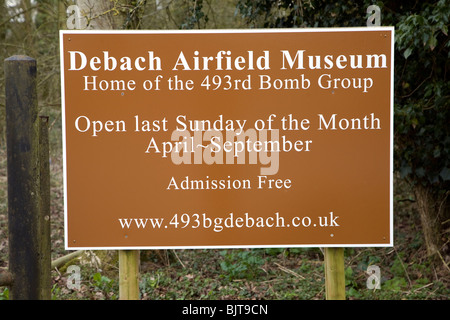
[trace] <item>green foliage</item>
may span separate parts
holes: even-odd
[[[227,278],[232,279],[240,279],[244,278],[251,279],[255,278],[262,270],[259,268],[265,263],[266,259],[262,257],[259,250],[242,250],[237,249],[233,250],[225,250],[220,253],[223,258],[223,260],[220,264],[221,269],[225,272]]]
[[[249,26],[260,28],[282,28],[305,27],[332,27],[363,26],[366,22],[366,8],[374,2],[372,1],[357,2],[348,0],[336,2],[322,1],[313,0],[305,1],[282,0],[278,1],[264,0],[239,0],[237,4],[237,11]]]
[[[345,285],[347,286],[356,287],[357,285],[357,284],[354,278],[354,274],[352,269],[349,265],[349,267],[345,268],[344,273],[345,271]]]
[[[58,296],[59,298],[61,295],[61,289],[56,283],[54,284],[53,285],[51,289],[51,299],[54,300],[58,300]]]
[[[99,291],[103,294],[105,298],[113,299],[117,299],[117,283],[111,279],[105,276],[101,275],[101,273],[97,272],[92,277],[92,285],[94,286],[95,290]]]
[[[183,267],[179,262],[175,261],[170,265],[154,267],[154,262],[150,263],[152,270],[143,272],[140,285],[142,299],[158,300],[163,299],[263,299],[306,299],[321,298],[323,293],[323,264],[318,261],[310,261],[300,254],[290,255],[284,255],[281,250],[279,254],[267,256],[264,249],[255,249],[248,251],[249,255],[245,256],[240,248],[229,251],[208,249],[209,250],[185,250],[178,252],[179,257],[183,263]],[[237,257],[244,257],[248,261],[253,258],[257,260],[264,259],[264,264],[248,262],[256,269],[257,276],[245,272],[238,274],[236,269],[231,270],[237,276],[233,279],[229,273],[224,271],[220,265],[228,254],[231,262],[244,263]]]
[[[402,290],[406,289],[408,286],[406,279],[401,277],[395,277],[392,279],[388,280],[382,284],[382,288],[383,290],[387,290],[392,292],[395,293]]]
[[[8,288],[4,288],[2,291],[1,293],[0,291],[0,301],[3,300],[9,300],[9,290]]]
[[[398,276],[400,277],[405,276],[405,270],[400,256],[397,256],[392,265],[390,268],[391,273],[396,277]]]
[[[447,78],[449,68],[448,57],[450,57],[448,35],[448,27],[450,12],[450,7],[447,2],[442,0],[434,3],[430,2],[425,2],[414,11],[410,10],[398,17],[396,40],[396,48],[397,52],[396,61],[397,66],[396,95],[395,129],[396,145],[395,164],[402,177],[409,178],[411,182],[420,183],[425,186],[435,186],[443,191],[448,190],[450,178],[450,168],[449,157],[450,149],[449,112],[450,84]]]
[[[294,255],[298,255],[304,253],[316,253],[320,250],[317,248],[299,247],[296,247],[292,248],[268,248],[264,249],[264,253],[267,255],[272,256],[282,255],[280,256],[286,257]]]
[[[188,12],[184,21],[181,25],[181,29],[192,29],[196,28],[201,29],[202,27],[202,23],[205,24],[207,23],[209,19],[208,15],[205,14],[203,10],[203,0],[188,0],[187,3]]]

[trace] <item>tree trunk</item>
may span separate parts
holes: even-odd
[[[417,184],[414,189],[421,221],[423,233],[428,255],[436,257],[442,245],[442,228],[441,221],[445,221],[446,216],[448,216],[448,208],[445,194],[444,197],[437,196],[433,191],[419,184]]]

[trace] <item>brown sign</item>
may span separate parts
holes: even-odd
[[[84,31],[61,31],[61,45],[66,241],[66,249],[93,248],[100,249],[242,247],[347,246],[389,246],[393,244],[392,227],[393,27],[376,28],[276,30],[122,32]]]

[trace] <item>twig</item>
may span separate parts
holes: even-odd
[[[407,278],[409,283],[410,288],[412,287],[412,283],[410,279],[409,275],[404,265],[402,260],[398,254],[397,250],[396,250],[394,246],[394,250],[401,264]]]
[[[407,98],[414,94],[427,80],[431,79],[433,71],[432,71],[430,75],[426,78],[413,90],[409,94],[399,97],[402,98]]]
[[[298,274],[293,271],[286,268],[277,263],[274,264],[277,265],[280,269],[281,270],[296,277],[304,280],[305,278],[302,276]]]
[[[7,18],[8,19],[4,21],[0,24],[0,28],[1,28],[8,23],[13,19],[23,14],[27,13],[27,12],[38,8],[38,6],[36,5],[29,8],[21,10],[23,11],[18,12],[15,14]]]
[[[414,292],[418,291],[422,289],[430,286],[434,284],[435,283],[429,283],[421,287],[414,290],[412,291]]]
[[[172,251],[177,259],[179,261],[183,268],[183,269],[187,268],[185,266],[175,251],[176,250],[172,250]]]
[[[436,251],[442,262],[447,269],[448,270],[450,271],[450,269],[448,265],[443,258],[439,250]]]

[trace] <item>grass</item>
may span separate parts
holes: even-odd
[[[289,248],[285,249],[247,249],[171,250],[141,251],[140,290],[142,300],[192,299],[196,300],[243,299],[289,300],[294,299],[310,300],[325,299],[323,255],[319,248]],[[446,300],[450,297],[448,269],[441,263],[432,263],[427,257],[413,196],[404,183],[396,180],[394,211],[394,248],[345,248],[346,295],[348,299],[369,300],[404,299],[419,299]],[[75,260],[60,268],[52,270],[52,298],[56,300],[114,300],[118,298],[118,265],[116,252],[95,251],[83,256],[81,260]],[[52,259],[68,254],[64,249],[63,197],[60,112],[51,109],[47,112],[50,116],[51,178],[52,201],[51,210],[52,232]],[[6,153],[5,143],[1,139],[0,152],[0,268],[8,268],[7,196]],[[370,275],[366,272],[369,266],[380,267],[381,289],[368,289],[367,282]],[[80,286],[71,290],[67,284],[75,279],[67,269],[69,264],[80,266]],[[7,288],[0,288],[0,300],[7,299],[9,292]]]

